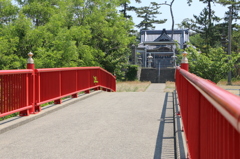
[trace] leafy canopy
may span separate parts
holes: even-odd
[[[26,64],[27,52],[33,52],[36,66],[38,68],[68,67],[83,66],[100,66],[115,74],[121,78],[123,70],[127,67],[128,57],[131,51],[129,48],[136,39],[129,32],[134,28],[134,24],[131,19],[125,18],[118,11],[121,2],[117,0],[36,0],[15,0],[19,5],[15,5],[9,0],[0,0],[0,69],[11,69],[24,68]]]
[[[191,46],[186,49],[188,53],[188,60],[189,64],[190,72],[195,74],[203,78],[208,79],[216,83],[220,81],[221,79],[225,79],[229,71],[233,71],[234,70],[234,66],[236,62],[240,57],[240,55],[238,54],[227,55],[222,48],[218,47],[219,48],[211,48],[210,51],[212,53],[207,56],[203,53],[199,53],[195,48]]]
[[[138,8],[136,10],[137,17],[144,19],[137,25],[136,26],[141,29],[144,30],[154,29],[156,27],[152,24],[161,24],[166,22],[167,20],[168,19],[160,20],[156,20],[157,14],[161,14],[162,13],[158,11],[160,7],[161,4],[159,4],[155,2],[151,2],[149,6],[146,6]]]

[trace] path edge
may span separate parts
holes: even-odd
[[[8,131],[23,125],[28,123],[37,119],[45,116],[59,110],[64,108],[79,101],[83,100],[98,94],[104,92],[100,90],[91,92],[88,94],[81,95],[77,98],[71,98],[64,101],[63,102],[62,104],[55,104],[44,107],[43,108],[41,112],[37,114],[33,114],[28,116],[22,117],[19,116],[8,119],[1,121],[0,122],[0,134],[2,134]]]

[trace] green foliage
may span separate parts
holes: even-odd
[[[12,4],[10,0],[0,0],[0,69],[10,69],[25,68],[26,64],[27,54],[30,51],[34,53],[33,57],[37,68],[69,67],[92,66],[100,66],[120,77],[124,77],[124,70],[128,61],[128,57],[131,51],[129,47],[134,42],[135,38],[130,33],[134,26],[133,20],[124,18],[117,10],[121,2],[117,0],[50,0],[46,1],[42,0],[16,0],[17,6]]]
[[[13,6],[10,0],[0,0],[0,26],[8,24],[14,20],[15,18],[16,20],[18,9],[18,7],[14,5]]]
[[[215,15],[213,10],[210,9],[211,5],[203,9],[200,15],[193,15],[194,19],[187,19],[183,20],[181,25],[186,28],[188,28],[190,29],[202,39],[201,42],[201,44],[197,43],[193,44],[201,49],[202,52],[209,53],[209,48],[212,47],[213,47],[218,44],[221,39],[218,37],[220,37],[219,33],[219,28],[215,26],[214,27],[214,22],[219,22],[220,20],[220,18],[216,16]],[[220,31],[221,33],[222,31],[222,30]]]
[[[181,27],[189,28],[190,29],[200,36],[202,39],[199,44],[191,41],[191,42],[203,52],[208,53],[210,53],[210,47],[218,47],[222,45],[222,46],[227,47],[224,43],[223,39],[226,39],[227,34],[228,30],[228,23],[230,15],[230,10],[226,8],[227,10],[225,13],[224,17],[220,17],[215,16],[214,11],[211,6],[215,3],[218,3],[226,7],[231,7],[232,16],[231,16],[233,20],[235,20],[239,19],[238,13],[240,8],[240,2],[237,0],[201,0],[201,2],[206,4],[207,5],[200,14],[201,15],[194,15],[194,19],[187,19],[183,20],[180,26]],[[236,47],[238,47],[238,45],[234,46],[235,42],[240,41],[238,40],[234,41],[232,41],[232,48],[234,48],[234,51],[237,51]],[[238,24],[236,23],[234,24],[232,24],[232,28],[238,32],[237,28]],[[193,0],[187,0],[187,4],[191,5],[192,1]],[[222,20],[223,19],[226,21],[220,24],[215,24]],[[233,36],[235,36],[236,32],[233,32]],[[230,22],[234,23],[234,21]]]
[[[228,72],[234,70],[234,66],[239,58],[240,58],[240,55],[238,54],[227,55],[223,50],[222,48],[212,48],[210,49],[210,53],[207,57],[205,53],[199,53],[197,50],[192,47],[190,47],[185,50],[188,52],[188,58],[190,70],[190,72],[195,74],[203,78],[208,79],[216,83],[220,81],[222,79],[226,78]]]
[[[13,114],[2,117],[0,117],[0,121],[2,121],[10,118],[15,117],[19,115],[19,113],[13,113]]]
[[[236,25],[235,28],[232,33],[232,49],[234,52],[238,52],[239,54],[240,50],[240,46],[239,48],[240,44],[240,39],[239,41],[240,37],[240,25]]]
[[[185,19],[180,26],[191,29],[193,33],[190,37],[190,42],[202,52],[200,55],[197,51],[189,50],[191,52],[190,58],[193,58],[190,60],[190,67],[191,71],[204,78],[208,78],[215,82],[217,82],[221,79],[226,77],[227,72],[231,71],[236,78],[239,74],[239,28],[239,24],[232,24],[232,29],[231,48],[232,56],[226,54],[228,45],[228,39],[227,41],[229,15],[230,11],[229,8],[225,15],[226,16],[221,18],[225,20],[225,22],[218,24],[215,22],[219,22],[220,18],[214,15],[214,11],[211,6],[212,4],[217,3],[221,4],[226,7],[231,7],[232,19],[239,19],[238,13],[239,7],[240,2],[233,0],[202,0],[203,3],[207,4],[207,5],[200,14],[199,16],[194,15],[194,19]],[[192,0],[187,0],[188,4],[192,4]],[[219,48],[223,46],[223,49]]]
[[[125,18],[131,18],[132,16],[127,14],[128,11],[135,11],[137,8],[134,6],[130,6],[130,0],[121,0],[120,2],[121,4],[120,5],[122,8],[122,10],[119,10],[123,15]],[[136,3],[141,3],[141,0],[135,0]]]
[[[222,26],[225,24],[224,23],[220,25],[215,23],[218,23],[221,19],[222,21],[222,17],[218,17],[215,15],[215,11],[212,9],[212,5],[219,2],[216,0],[201,0],[201,2],[206,4],[207,5],[202,11],[199,15],[193,15],[193,19],[184,19],[182,22],[180,26],[191,29],[195,34],[199,34],[199,35],[202,39],[200,44],[193,44],[197,47],[203,52],[207,53],[207,55],[210,51],[210,47],[219,47],[221,44],[221,37],[224,33],[226,29],[226,27]],[[188,4],[191,5],[192,1],[193,0],[187,0]]]
[[[166,22],[167,20],[168,19],[161,20],[157,20],[155,19],[157,14],[161,14],[162,13],[157,10],[159,9],[161,4],[159,4],[155,2],[151,2],[151,4],[150,6],[146,6],[135,9],[137,16],[138,17],[144,19],[137,25],[135,25],[139,28],[143,30],[155,29],[154,28],[156,27],[152,24],[161,24]]]
[[[44,1],[34,0],[32,1],[24,1],[26,2],[21,9],[21,10],[27,17],[31,19],[33,24],[36,26],[38,26],[46,24],[53,13],[54,15],[54,10],[58,10],[57,9],[53,4],[53,2],[52,0],[48,1]]]
[[[239,5],[240,3],[238,0],[218,0],[218,3],[225,5]]]
[[[126,80],[129,81],[133,81],[137,79],[137,77],[138,65],[129,65],[127,69],[126,73],[125,77],[126,75]]]
[[[224,31],[228,29],[225,27],[225,23],[221,23],[223,24],[218,24],[214,26],[213,25],[211,29],[212,31],[210,35],[206,37],[206,32],[202,32],[191,34],[190,39],[191,44],[192,44],[203,52],[208,53],[210,47],[219,47],[223,46],[227,47],[225,43],[223,43],[225,39],[223,39],[224,36],[222,35],[228,31]],[[226,35],[227,34],[225,34],[225,38],[227,38]],[[207,39],[209,40],[206,40]]]

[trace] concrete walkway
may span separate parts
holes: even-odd
[[[28,120],[28,118],[33,118],[33,115],[12,121],[17,122],[21,120],[29,121],[27,123],[5,132],[0,135],[0,156],[4,159],[31,159],[35,158],[48,159],[59,159],[63,158],[74,159],[145,159],[160,159],[158,158],[169,159],[174,158],[173,118],[172,101],[172,95],[163,91],[165,84],[151,84],[145,92],[118,92],[112,93],[106,92],[102,92],[88,98],[78,101],[59,110],[46,113],[44,117]],[[6,127],[5,125],[12,122],[0,124],[0,129]],[[47,109],[38,114],[44,114]]]

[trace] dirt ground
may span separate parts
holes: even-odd
[[[234,81],[233,80],[232,85],[227,85],[227,81],[220,81],[217,85],[222,88],[236,95],[240,96],[240,81]]]
[[[147,81],[149,82],[132,81],[127,81],[125,82],[117,82],[116,86],[117,88],[117,92],[144,92],[151,83],[152,82]]]
[[[132,81],[128,81],[126,82],[117,82],[117,92],[144,92],[151,83],[149,82]],[[217,84],[217,85],[222,88],[236,95],[240,96],[240,81],[232,82],[232,85],[227,85],[227,83],[226,81],[222,81]],[[175,82],[166,82],[166,86],[164,91],[167,92],[173,92],[175,89]]]
[[[232,82],[232,85],[227,85],[227,82],[226,81],[222,81],[217,84],[217,85],[222,88],[236,95],[240,96],[240,81],[236,81]],[[166,82],[166,86],[165,90],[166,92],[170,92],[174,90],[175,88],[175,82]]]

